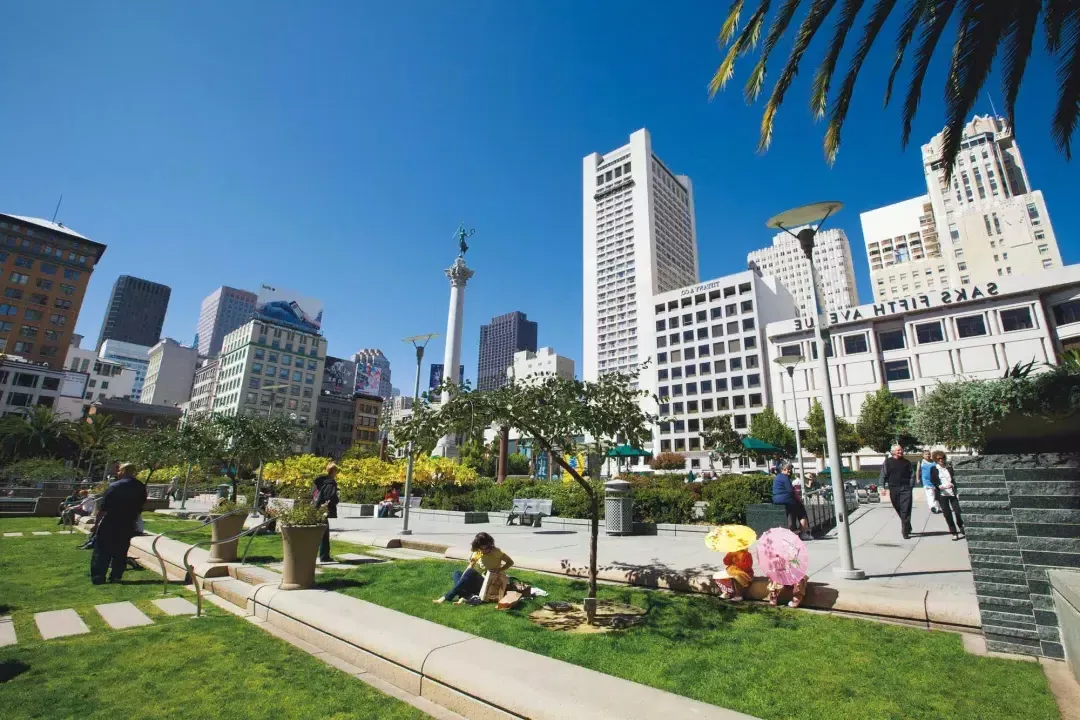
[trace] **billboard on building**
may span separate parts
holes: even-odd
[[[256,318],[269,322],[287,326],[303,332],[320,334],[323,311],[322,302],[299,295],[291,291],[276,288],[263,284],[259,290],[255,311]]]
[[[440,363],[433,363],[430,365],[429,380],[429,390],[433,390],[442,383],[444,374],[444,364]],[[464,366],[459,364],[459,375],[458,382],[460,383],[461,379],[464,375]]]
[[[70,371],[64,372],[64,379],[61,388],[61,395],[65,397],[78,398],[84,398],[89,377],[89,373]]]
[[[382,369],[371,362],[357,361],[355,372],[354,392],[358,394],[363,394],[376,396],[379,394],[379,390],[382,378]]]
[[[323,390],[338,395],[351,395],[354,391],[354,386],[356,374],[356,362],[335,357],[327,356],[324,368]]]

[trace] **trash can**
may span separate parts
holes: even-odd
[[[220,484],[217,488],[217,498],[227,500],[231,494],[232,488],[230,484]]]
[[[606,534],[611,535],[631,535],[633,530],[631,484],[623,480],[612,480],[605,483],[605,504]]]

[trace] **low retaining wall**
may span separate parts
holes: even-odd
[[[1048,572],[1066,658],[1078,682],[1080,682],[1080,572],[1052,569]]]

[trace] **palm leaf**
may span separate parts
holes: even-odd
[[[761,56],[752,71],[744,89],[744,93],[747,103],[755,102],[760,94],[764,82],[767,62],[776,44],[786,31],[797,8],[802,0],[786,0],[774,18],[764,44]]]
[[[738,28],[740,15],[744,5],[744,0],[734,0],[722,25],[718,39],[718,43],[721,47],[727,44]]]
[[[798,30],[792,50],[764,110],[760,130],[759,151],[766,150],[771,142],[772,131],[776,113],[795,75],[802,58],[811,41],[834,6],[837,0],[813,0],[807,15]]]
[[[934,6],[921,34],[919,47],[916,53],[915,66],[912,71],[912,75],[903,111],[902,147],[906,147],[910,137],[912,122],[917,111],[921,93],[922,84],[934,51],[941,36],[956,5],[956,0],[942,0]]]
[[[734,74],[734,62],[738,57],[747,53],[756,45],[759,38],[765,15],[768,11],[770,0],[761,0],[761,4],[750,18],[742,32],[732,44],[727,54],[711,80],[709,87],[710,98],[724,88]]]
[[[1062,30],[1068,18],[1075,10],[1075,0],[1046,0],[1046,8],[1044,18],[1044,22],[1047,41],[1047,51],[1052,55],[1056,54],[1059,49]]]
[[[951,64],[946,83],[946,124],[943,135],[942,156],[946,169],[946,181],[951,179],[952,165],[960,149],[965,124],[990,71],[999,46],[1015,8],[998,0],[962,0],[964,11],[961,19],[958,39],[954,47]]]
[[[1002,90],[1005,97],[1005,115],[1015,134],[1015,106],[1020,84],[1032,51],[1034,35],[1043,0],[1018,0],[1014,8],[1013,13],[1004,41],[1004,50],[1002,74]]]
[[[1065,34],[1065,44],[1067,48],[1067,57],[1062,60],[1058,67],[1058,81],[1061,88],[1051,125],[1051,135],[1054,142],[1065,155],[1067,159],[1071,159],[1071,138],[1076,128],[1078,115],[1080,111],[1080,5],[1074,3],[1069,15],[1062,24]]]
[[[912,0],[898,33],[894,61],[887,82],[883,105],[887,107],[890,102],[895,79],[903,61],[907,49],[922,18],[929,13],[935,4],[934,0]]]
[[[865,0],[844,0],[836,27],[825,57],[814,76],[810,105],[815,119],[819,119],[825,115],[829,90],[833,73],[847,37]]]
[[[834,162],[839,149],[841,132],[848,110],[858,75],[869,51],[888,17],[895,7],[898,0],[878,0],[867,22],[832,110],[825,137],[825,154],[830,163]]]

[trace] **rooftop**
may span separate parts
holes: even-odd
[[[14,215],[8,215],[22,222],[46,228],[55,232],[63,233],[84,240],[91,240],[83,235],[62,224],[38,218]]]

